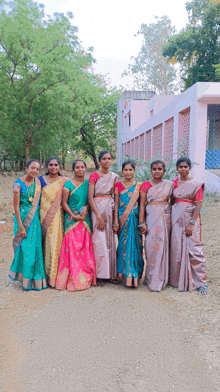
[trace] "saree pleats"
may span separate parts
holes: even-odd
[[[91,238],[89,232],[81,221],[77,226],[66,234],[63,241],[60,258],[60,263],[56,281],[56,289],[72,291],[80,291],[88,289],[92,285],[96,285],[95,270],[95,264],[94,259],[93,248]]]
[[[201,241],[201,219],[199,215],[195,223],[192,236],[187,238],[185,235],[185,230],[192,219],[195,208],[195,204],[188,202],[180,202],[175,203],[172,208],[172,231],[171,240],[170,263],[170,285],[179,289],[179,291],[184,291],[197,289],[206,286],[206,264],[203,252],[203,245]],[[189,184],[183,184],[174,190],[174,198],[183,199],[193,200],[193,199],[201,184],[198,184],[195,180],[191,180]]]
[[[147,193],[147,203],[155,203],[155,205],[146,204],[146,225],[148,230],[145,241],[145,249],[147,265],[146,266],[144,283],[148,286],[151,291],[160,291],[166,287],[168,281],[169,271],[169,243],[170,237],[171,215],[171,208],[168,202],[173,188],[172,182],[165,180],[158,184],[151,187]]]
[[[22,222],[28,222],[29,227],[25,227],[27,237],[23,239],[17,244],[18,232],[18,226],[16,217],[14,217],[14,236],[15,234],[14,245],[15,254],[10,268],[9,277],[13,280],[22,281],[23,289],[28,290],[32,289],[39,290],[47,288],[47,284],[44,270],[44,266],[42,248],[42,234],[39,216],[39,205],[38,205],[40,194],[40,189],[39,191],[39,198],[35,209],[33,205],[36,199],[35,196],[32,204],[29,200],[29,197],[26,191],[20,193],[20,213]],[[35,183],[32,187],[33,191],[36,197]],[[36,187],[41,185],[37,183]],[[29,191],[30,193],[31,188],[30,186]]]
[[[42,190],[42,194],[40,206],[40,218],[44,234],[43,239],[43,248],[45,268],[46,277],[49,285],[53,287],[55,286],[55,283],[58,269],[60,254],[63,238],[63,219],[64,221],[62,206],[60,205],[63,185],[65,179],[61,178],[53,183],[47,184]]]
[[[86,219],[83,221],[74,221],[66,212],[64,224],[65,230],[65,235],[63,240],[61,249],[59,267],[56,280],[55,288],[61,290],[67,289],[69,291],[80,291],[88,289],[92,285],[96,285],[96,279],[95,262],[91,234],[91,224],[89,210]],[[88,180],[84,180],[86,181],[77,188],[70,180],[65,184],[65,188],[69,190],[70,193],[68,201],[68,205],[72,212],[74,211],[79,213],[80,208],[88,207]]]
[[[96,216],[92,211],[93,234],[92,239],[94,248],[94,252],[96,263],[96,272],[97,278],[104,279],[115,279],[117,271],[116,262],[116,248],[114,235],[112,227],[113,218],[114,202],[113,197],[96,197],[96,195],[107,195],[111,196],[114,190],[114,186],[118,179],[118,176],[114,173],[111,172],[99,178],[95,185],[95,189],[94,200],[97,208],[103,219],[105,223],[104,231],[97,230],[97,221]]]
[[[144,262],[142,255],[142,238],[138,230],[138,218],[139,210],[138,206],[136,202],[132,210],[129,214],[120,232],[119,237],[118,249],[117,266],[118,277],[123,281],[126,286],[132,287],[138,287],[139,281],[142,277]],[[122,192],[119,197],[119,220],[123,214],[133,194],[135,189],[135,185],[130,188]]]

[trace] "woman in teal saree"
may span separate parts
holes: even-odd
[[[115,188],[115,205],[113,229],[115,233],[119,233],[117,265],[118,278],[128,287],[137,287],[142,276],[144,264],[142,253],[142,238],[138,230],[138,222],[139,206],[138,208],[139,191],[141,184],[132,180],[135,172],[135,167],[134,163],[130,161],[127,161],[122,164],[122,171],[125,181],[116,183]]]
[[[69,291],[76,291],[88,289],[92,284],[96,285],[95,263],[91,236],[91,231],[92,227],[88,207],[88,180],[84,180],[86,168],[85,162],[77,159],[73,164],[73,168],[75,177],[72,181],[70,180],[65,183],[63,189],[63,195],[62,204],[65,212],[64,221],[64,237],[61,249],[60,260],[55,288],[61,290],[66,289]]]
[[[26,168],[27,175],[22,178],[15,181],[13,189],[14,191],[14,207],[15,211],[14,226],[14,234],[15,236],[13,242],[14,254],[14,258],[11,265],[9,276],[12,280],[16,280],[22,282],[23,288],[25,290],[41,290],[47,288],[46,278],[45,276],[42,249],[42,234],[39,216],[39,204],[41,192],[41,186],[40,181],[35,177],[39,174],[40,164],[37,160],[32,160],[27,163]]]

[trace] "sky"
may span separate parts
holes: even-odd
[[[105,75],[112,80],[111,84],[118,87],[122,85],[126,88],[131,88],[133,83],[133,77],[121,77],[122,72],[127,69],[131,56],[137,56],[141,47],[141,36],[135,37],[142,23],[148,24],[155,21],[154,16],[160,17],[166,14],[171,20],[172,24],[178,31],[187,24],[187,13],[185,9],[186,0],[165,0],[153,1],[147,0],[143,1],[137,0],[113,0],[109,1],[101,0],[68,0],[64,1],[52,0],[39,1],[45,5],[45,13],[51,15],[55,12],[61,12],[65,13],[70,11],[74,14],[73,24],[78,27],[78,36],[84,48],[94,47],[93,55],[97,61],[95,68],[96,72]]]

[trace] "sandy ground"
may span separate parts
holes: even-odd
[[[209,291],[205,298],[196,293],[181,293],[169,287],[161,293],[150,293],[146,287],[141,284],[137,290],[106,284],[103,288],[95,287],[80,293],[71,293],[49,289],[39,292],[23,292],[20,284],[11,282],[7,276],[13,254],[11,245],[13,221],[12,210],[12,187],[14,176],[0,176],[0,221],[7,222],[0,225],[1,244],[0,275],[0,300],[1,314],[0,323],[1,351],[0,355],[1,377],[0,390],[6,392],[82,392],[86,391],[95,392],[109,391],[114,392],[168,392],[172,391],[183,392],[220,391],[220,285],[219,259],[220,253],[219,235],[220,231],[220,199],[214,196],[205,198],[202,215],[203,227],[203,238],[207,262]]]

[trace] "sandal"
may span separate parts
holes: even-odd
[[[207,283],[205,286],[199,287],[198,292],[202,295],[207,295],[208,285]]]
[[[102,279],[97,279],[96,285],[99,287],[103,287],[104,283]]]
[[[117,285],[118,285],[122,283],[122,281],[116,278],[117,279],[110,279],[110,283]]]

